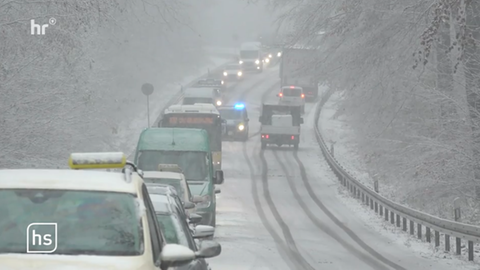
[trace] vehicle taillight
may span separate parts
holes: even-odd
[[[301,98],[304,98],[306,96],[303,94],[301,94]]]
[[[294,140],[295,138],[294,134],[293,136],[292,134],[291,139]]]
[[[267,133],[266,135],[263,135],[261,136],[267,139],[269,138],[269,135]]]
[[[290,89],[294,89],[296,87],[294,86],[290,86]]]
[[[283,95],[283,93],[279,93],[279,97],[282,97]]]

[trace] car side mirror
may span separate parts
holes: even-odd
[[[192,213],[191,215],[190,213],[189,219],[189,223],[192,224],[197,224],[201,222],[202,218],[203,217],[197,214]]]
[[[218,184],[219,185],[224,183],[224,174],[222,170],[217,170],[215,173],[215,184]]]
[[[200,244],[200,250],[196,252],[195,251],[196,258],[210,258],[215,257],[221,254],[221,246],[218,242],[209,240],[205,240],[207,241],[202,241]]]
[[[199,203],[203,202],[203,198],[201,196],[195,195],[194,194],[192,201],[194,203]]]
[[[160,269],[165,270],[170,268],[168,267],[175,267],[184,265],[189,263],[196,258],[197,254],[186,246],[175,244],[166,244],[162,249],[162,251],[159,256],[161,263]],[[198,254],[201,255],[209,255],[208,252],[205,254]]]
[[[300,118],[300,124],[303,124],[304,123],[304,119],[302,118]]]
[[[221,193],[221,189],[216,187],[215,188],[215,194],[220,194]]]
[[[194,228],[193,238],[195,239],[199,239],[213,237],[215,232],[215,228],[211,226],[203,225],[199,225]]]
[[[184,202],[184,209],[188,210],[190,209],[194,209],[196,207],[194,203],[189,201],[185,201],[187,202]]]

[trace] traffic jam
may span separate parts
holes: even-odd
[[[222,247],[214,239],[217,222],[217,195],[226,179],[222,169],[222,141],[229,140],[244,142],[250,139],[248,108],[244,102],[234,101],[225,105],[229,82],[241,80],[250,73],[261,73],[267,65],[280,63],[283,52],[278,48],[265,49],[260,42],[246,42],[240,47],[238,62],[227,64],[219,74],[198,80],[192,87],[182,88],[182,100],[163,111],[157,126],[144,129],[139,135],[133,159],[127,161],[127,154],[119,152],[72,153],[68,161],[71,170],[20,169],[16,170],[0,170],[0,178],[11,180],[0,182],[3,201],[15,206],[11,212],[2,213],[6,220],[13,220],[2,233],[2,241],[8,244],[8,254],[1,258],[2,269],[135,269],[139,270],[168,269],[181,269],[210,270],[207,259],[221,255]],[[298,149],[300,141],[300,126],[303,122],[305,95],[301,85],[287,85],[286,81],[278,96],[278,103],[262,104],[261,125],[259,139],[263,150],[269,145],[287,145]],[[61,259],[55,258],[50,254],[62,255]],[[280,71],[289,71],[286,65]]]

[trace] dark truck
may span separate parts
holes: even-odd
[[[262,111],[259,120],[261,127],[260,131],[261,135],[261,148],[265,149],[268,144],[276,144],[277,146],[288,145],[293,145],[295,150],[298,149],[300,138],[300,125],[303,124],[303,119],[301,116],[301,106],[297,106],[273,104],[264,104],[262,106]]]
[[[305,46],[295,45],[293,46],[285,46],[282,51],[280,61],[280,72],[281,86],[295,85],[302,88],[304,92],[306,101],[314,101],[318,95],[318,75],[317,68],[318,64],[316,60],[318,51],[319,53],[319,48],[314,46]]]

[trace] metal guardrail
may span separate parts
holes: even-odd
[[[320,132],[319,123],[320,114],[323,107],[333,93],[331,90],[322,96],[315,113],[315,118],[314,122],[316,139],[327,162],[344,187],[349,191],[352,196],[360,200],[378,214],[385,217],[385,220],[390,222],[398,227],[402,227],[405,232],[409,229],[411,235],[417,233],[417,237],[430,243],[433,229],[434,233],[435,247],[440,247],[440,234],[444,235],[445,239],[445,250],[450,252],[450,236],[456,237],[456,254],[461,255],[461,248],[462,239],[468,243],[468,257],[469,261],[473,261],[474,250],[473,243],[480,243],[480,227],[444,219],[416,210],[407,207],[394,202],[382,196],[374,190],[354,178],[335,158],[328,148]],[[425,240],[422,236],[423,231],[422,226],[425,227]]]

